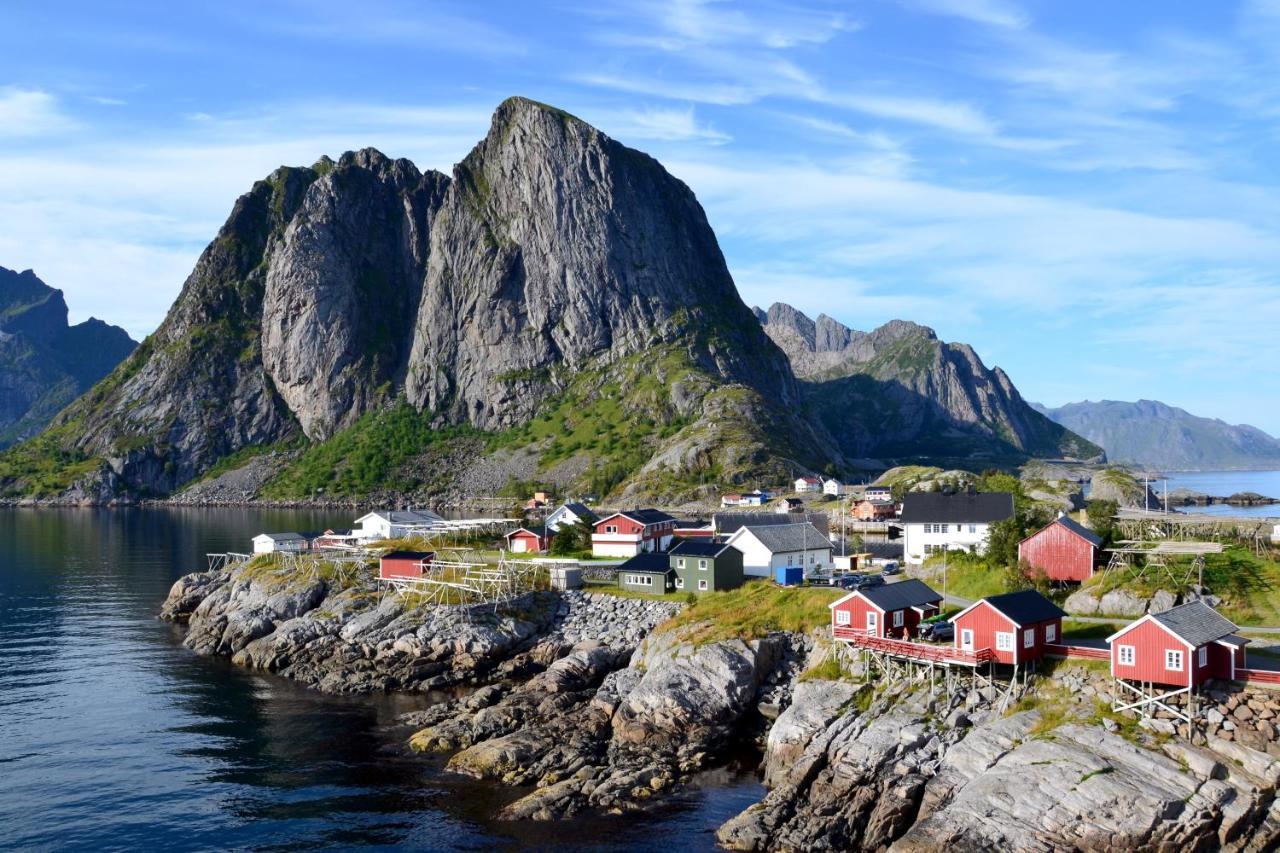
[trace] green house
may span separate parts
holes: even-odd
[[[691,591],[697,593],[734,589],[742,585],[744,581],[743,554],[729,544],[707,541],[684,540],[669,552],[670,567],[675,571],[675,590],[680,591]]]
[[[675,589],[676,573],[670,566],[667,554],[646,552],[635,556],[620,565],[617,570],[617,584],[620,589],[659,594],[670,592]]]

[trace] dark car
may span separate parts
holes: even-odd
[[[950,621],[940,620],[940,621],[924,623],[920,629],[920,636],[924,639],[940,642],[950,641],[954,639],[954,626]]]

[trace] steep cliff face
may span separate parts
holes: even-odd
[[[628,450],[626,475],[635,472],[671,438],[683,442],[664,467],[680,482],[700,481],[689,466],[730,478],[778,459],[760,423],[783,421],[787,452],[811,453],[823,439],[793,413],[802,395],[787,362],[740,300],[703,211],[688,188],[652,160],[555,108],[516,98],[499,106],[488,135],[448,177],[366,149],[304,168],[281,168],[238,200],[227,222],[202,256],[162,325],[130,360],[63,415],[41,441],[0,462],[0,486],[11,493],[24,491],[22,467],[66,459],[76,477],[101,463],[87,493],[167,494],[233,453],[284,441],[325,442],[397,399],[405,399],[434,425],[465,425],[490,433],[509,431],[572,395],[578,407],[567,416],[569,430],[611,392],[621,399],[618,421],[637,424],[645,440]],[[724,471],[701,422],[706,400],[734,388],[749,399],[721,410],[742,415],[733,457],[747,467]],[[610,387],[585,390],[577,379],[588,372],[606,385],[626,383],[646,357],[664,361],[671,378],[641,395]],[[528,434],[535,455],[545,451],[548,437]],[[594,448],[586,448],[576,467],[595,465]],[[50,475],[43,490],[70,484]]]
[[[43,429],[58,411],[113,369],[136,345],[124,330],[93,318],[73,326],[68,324],[68,310],[62,292],[49,287],[30,270],[19,273],[0,267],[0,448],[29,437]]]
[[[774,305],[763,315],[765,332],[786,352],[797,375],[804,378],[809,401],[821,422],[838,440],[846,457],[893,460],[926,457],[949,461],[966,457],[1005,461],[1033,457],[1100,458],[1102,450],[1035,411],[1022,397],[1001,368],[988,369],[969,345],[940,342],[932,330],[907,321],[893,321],[868,333],[853,330],[822,314],[815,322],[788,305]]]
[[[1220,420],[1196,416],[1184,410],[1157,401],[1143,400],[1129,402],[1105,401],[1071,403],[1055,409],[1036,406],[1046,416],[1105,448],[1113,461],[1177,470],[1246,469],[1272,470],[1280,466],[1280,440],[1252,426],[1228,424]]]

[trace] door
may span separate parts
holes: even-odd
[[[973,651],[974,645],[974,633],[973,629],[963,629],[961,632],[961,638],[960,649],[968,651]]]

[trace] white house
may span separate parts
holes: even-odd
[[[399,511],[375,511],[356,519],[354,533],[359,541],[364,542],[405,537],[426,532],[442,524],[444,520],[441,516],[428,510],[403,510]]]
[[[798,493],[809,492],[816,492],[822,490],[822,480],[814,476],[806,476],[795,479],[794,486],[794,491]]]
[[[804,512],[804,504],[802,500],[797,498],[781,498],[774,504],[774,512],[778,514],[786,514]]]
[[[807,576],[819,569],[829,569],[832,565],[833,546],[829,539],[813,524],[807,522],[791,524],[772,524],[760,526],[743,526],[736,530],[725,542],[743,553],[743,573],[750,577],[773,577],[777,568],[789,566],[802,566]]]
[[[762,506],[770,499],[769,493],[758,490],[741,495],[738,506],[753,506],[757,507]]]
[[[553,533],[558,532],[562,526],[567,526],[582,522],[593,525],[597,518],[596,514],[583,504],[576,502],[566,502],[552,512],[546,517],[545,524],[546,529]]]
[[[948,494],[935,492],[923,493],[912,492],[905,496],[901,517],[904,530],[904,557],[907,564],[918,565],[934,554],[946,551],[962,551],[980,553],[985,549],[992,523],[1013,517],[1014,511],[1013,496],[1008,493],[970,493]]]
[[[866,487],[863,491],[863,499],[870,501],[893,501],[892,489],[888,486],[878,486],[872,485]]]
[[[840,496],[843,492],[843,485],[837,480],[833,478],[828,478],[822,482],[822,490],[824,494],[834,496]]]
[[[264,533],[252,538],[254,554],[261,554],[281,552],[299,552],[308,550],[310,546],[309,540],[300,533]]]

